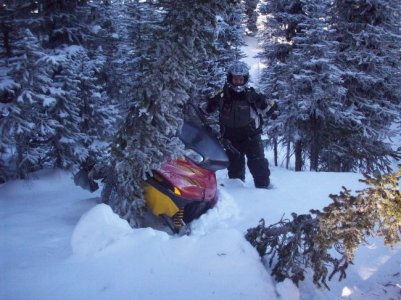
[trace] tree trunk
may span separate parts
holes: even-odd
[[[15,139],[16,143],[16,174],[18,179],[26,179],[27,172],[26,159],[26,151],[27,141],[22,134],[18,134]]]
[[[310,148],[310,170],[313,171],[317,171],[318,169],[319,153],[319,129],[318,118],[316,117],[316,113],[314,112],[311,116],[310,120],[312,137]]]
[[[302,142],[300,141],[296,141],[295,146],[295,171],[301,171],[302,169],[303,164],[302,157]]]
[[[286,156],[286,169],[289,169],[290,157],[290,147],[291,143],[288,139],[287,143]]]
[[[1,24],[1,28],[3,33],[3,44],[4,48],[6,51],[6,56],[11,58],[12,54],[9,38],[9,33],[11,29],[11,27],[4,23],[6,22],[2,22]]]

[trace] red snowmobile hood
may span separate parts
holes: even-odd
[[[200,167],[191,161],[184,159],[179,159],[175,160],[171,160],[163,164],[161,168],[156,171],[168,179],[171,184],[178,189],[177,193],[180,193],[180,196],[189,200],[204,200],[209,201],[214,199],[217,189],[216,177],[214,172]]]

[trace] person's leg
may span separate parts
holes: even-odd
[[[229,159],[230,163],[228,167],[228,174],[229,178],[237,178],[243,180],[241,181],[245,181],[245,159],[244,154],[239,152],[237,155],[229,151],[227,151],[227,155]]]
[[[270,181],[269,176],[270,178],[270,172],[268,162],[264,154],[264,149],[262,141],[260,135],[256,135],[249,140],[246,148],[247,164],[250,171],[254,179],[255,187],[260,188],[268,188]]]

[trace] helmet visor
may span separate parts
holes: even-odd
[[[231,79],[231,83],[235,86],[241,86],[245,84],[245,77],[241,75],[233,75]]]

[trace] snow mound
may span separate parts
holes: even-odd
[[[198,219],[193,221],[191,225],[191,234],[195,236],[202,236],[211,232],[217,229],[226,228],[231,228],[233,221],[237,220],[240,214],[240,210],[232,197],[226,192],[222,190],[218,190],[219,195],[218,196],[219,200],[214,208],[210,210],[205,214]]]
[[[83,215],[79,221],[73,232],[71,243],[73,253],[79,255],[89,255],[101,251],[118,240],[133,232],[133,231],[128,222],[122,219],[116,214],[112,210],[108,205],[103,204],[99,204]]]
[[[286,299],[297,300],[301,299],[301,296],[299,290],[294,284],[293,282],[287,279],[284,281],[276,284],[276,291],[277,293],[280,297],[280,299]]]

